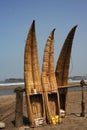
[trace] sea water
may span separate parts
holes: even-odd
[[[11,95],[15,94],[14,91],[14,89],[1,89],[0,91],[0,95]],[[82,87],[72,87],[67,89],[69,90],[67,91],[78,91],[83,89],[81,88]],[[87,86],[84,86],[83,88],[85,90],[87,90]],[[17,86],[21,86],[21,84],[16,85],[18,84],[15,85]],[[0,86],[3,86],[1,84],[0,82]],[[3,85],[4,86],[7,84]],[[22,85],[24,86],[23,83]],[[12,87],[11,85],[10,88]]]
[[[16,87],[21,87],[22,86],[23,87],[24,86],[24,83],[23,82],[18,82],[18,83],[2,83],[0,82],[0,87],[2,88],[0,89],[0,95],[12,95],[15,94],[14,90]],[[7,87],[7,88],[6,88]],[[5,88],[6,88],[6,89]]]
[[[0,96],[3,95],[11,95],[15,94],[14,91],[15,90],[0,90]]]

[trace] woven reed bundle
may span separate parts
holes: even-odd
[[[49,56],[50,54],[49,63],[49,78],[50,84],[52,91],[57,91],[57,84],[55,75],[54,70],[54,32],[55,28],[52,32],[52,34],[50,36],[50,52]]]
[[[49,68],[49,61],[48,63],[49,59],[49,54],[50,49],[48,45],[48,44],[47,42],[47,46],[44,52],[44,57],[42,67],[42,74],[44,71],[46,74]],[[48,49],[49,51],[47,51]],[[46,51],[46,49],[47,49],[47,50]]]
[[[69,33],[64,43],[59,56],[57,63],[55,72],[57,81],[57,85],[60,86],[68,85],[68,78],[69,72],[70,60],[71,52],[73,41],[74,36],[75,32],[77,26],[76,26],[72,28]],[[66,112],[67,104],[67,95],[68,89],[66,88],[62,88],[64,89],[59,89],[60,99],[60,106],[62,110],[63,108]]]
[[[39,67],[38,56],[37,46],[36,42],[37,44],[36,37],[35,26],[35,22],[34,20],[31,26],[27,37],[25,49],[24,62],[24,72],[25,86],[27,90],[25,91],[30,93],[26,93],[28,94],[33,92],[31,90],[33,89],[37,89],[37,91],[41,91],[42,89],[41,83],[41,79]]]
[[[49,66],[49,61],[48,63],[49,59],[49,50],[50,52],[49,42],[47,42],[44,52],[44,55],[42,67],[42,79],[43,89],[46,91],[51,91],[50,89],[49,76],[48,78],[49,72],[48,73]]]
[[[27,38],[25,47],[24,60],[24,78],[25,82],[26,92],[27,94],[31,93],[31,89],[35,88],[34,87],[33,79],[32,70],[32,63],[31,50],[31,46],[32,38],[31,40],[32,34],[32,28],[33,24],[32,24],[29,31]]]
[[[41,80],[40,72],[39,67],[38,57],[37,44],[36,39],[35,26],[35,22],[34,20],[30,28],[27,38],[25,47],[24,58],[24,78],[25,82],[26,96],[27,104],[28,116],[30,124],[34,127],[36,127],[36,124],[35,119],[40,117],[40,115],[42,119],[43,117],[43,122],[45,122],[45,116],[44,103],[43,94]]]
[[[51,91],[50,86],[49,77],[45,74],[47,73],[43,73],[42,76],[42,80],[43,90],[45,91],[49,91],[50,92]]]
[[[55,28],[50,34],[47,40],[44,52],[44,54],[42,68],[42,83],[44,91],[44,95],[45,103],[47,118],[50,124],[51,122],[52,124],[52,119],[51,119],[53,115],[61,114],[60,113],[60,109],[59,96],[57,88],[57,84],[54,70],[54,34]]]
[[[62,86],[60,85],[64,86],[62,85],[67,85],[69,71],[70,61],[71,52],[73,40],[75,32],[77,26],[76,26],[72,28],[69,33],[64,43],[59,56],[56,67],[55,74],[56,72],[56,77],[58,86]]]
[[[55,28],[50,34],[47,40],[44,52],[43,62],[42,67],[42,78],[43,88],[44,86],[46,91],[47,90],[48,92],[48,87],[50,87],[50,88],[50,92],[52,89],[56,89],[57,92],[57,86],[56,79],[54,71],[54,34]],[[49,81],[48,82],[48,84],[50,84],[50,86],[48,85],[49,86],[46,85],[45,87],[44,83],[45,85],[44,81]],[[43,76],[43,73],[45,73],[45,76]],[[53,87],[52,85],[53,83]],[[46,80],[45,79],[46,77]]]

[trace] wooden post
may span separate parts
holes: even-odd
[[[23,124],[23,93],[24,89],[20,87],[18,87],[13,91],[16,92],[16,104],[15,117],[15,126],[18,127],[22,126]]]
[[[85,84],[84,80],[81,80],[80,85],[81,83],[82,91],[82,98],[81,107],[81,111],[82,111],[80,116],[83,117],[85,116],[85,107],[84,98],[84,94],[83,87]]]

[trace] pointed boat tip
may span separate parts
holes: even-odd
[[[53,33],[56,29],[55,27],[53,30]]]
[[[35,33],[35,20],[33,20],[32,25],[32,29]]]
[[[77,25],[76,25],[72,28],[75,29],[79,26]]]
[[[76,25],[73,27],[72,28],[70,31],[70,32],[75,31],[78,26],[79,25]]]
[[[32,25],[35,25],[35,20],[33,20]]]
[[[78,27],[78,25],[74,26],[77,27]]]
[[[76,28],[79,26],[77,25],[73,26]]]
[[[28,40],[29,38],[29,36],[32,31],[35,32],[35,20],[33,20],[28,33],[27,38]]]
[[[55,27],[52,31],[52,33],[54,33],[56,29]]]
[[[54,33],[56,29],[57,28],[54,28],[51,33],[53,36],[54,34]]]
[[[33,20],[33,23],[35,23],[35,20]]]

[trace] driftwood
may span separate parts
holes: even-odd
[[[77,26],[76,26],[72,28],[67,37],[64,43],[58,59],[55,72],[57,81],[57,85],[60,86],[64,86],[68,85],[68,78],[69,72],[70,60],[72,45],[75,32]],[[62,109],[66,110],[67,100],[67,95],[68,89],[66,88],[64,89],[63,87],[62,89],[58,87],[59,92],[60,96],[60,103],[61,109]]]

